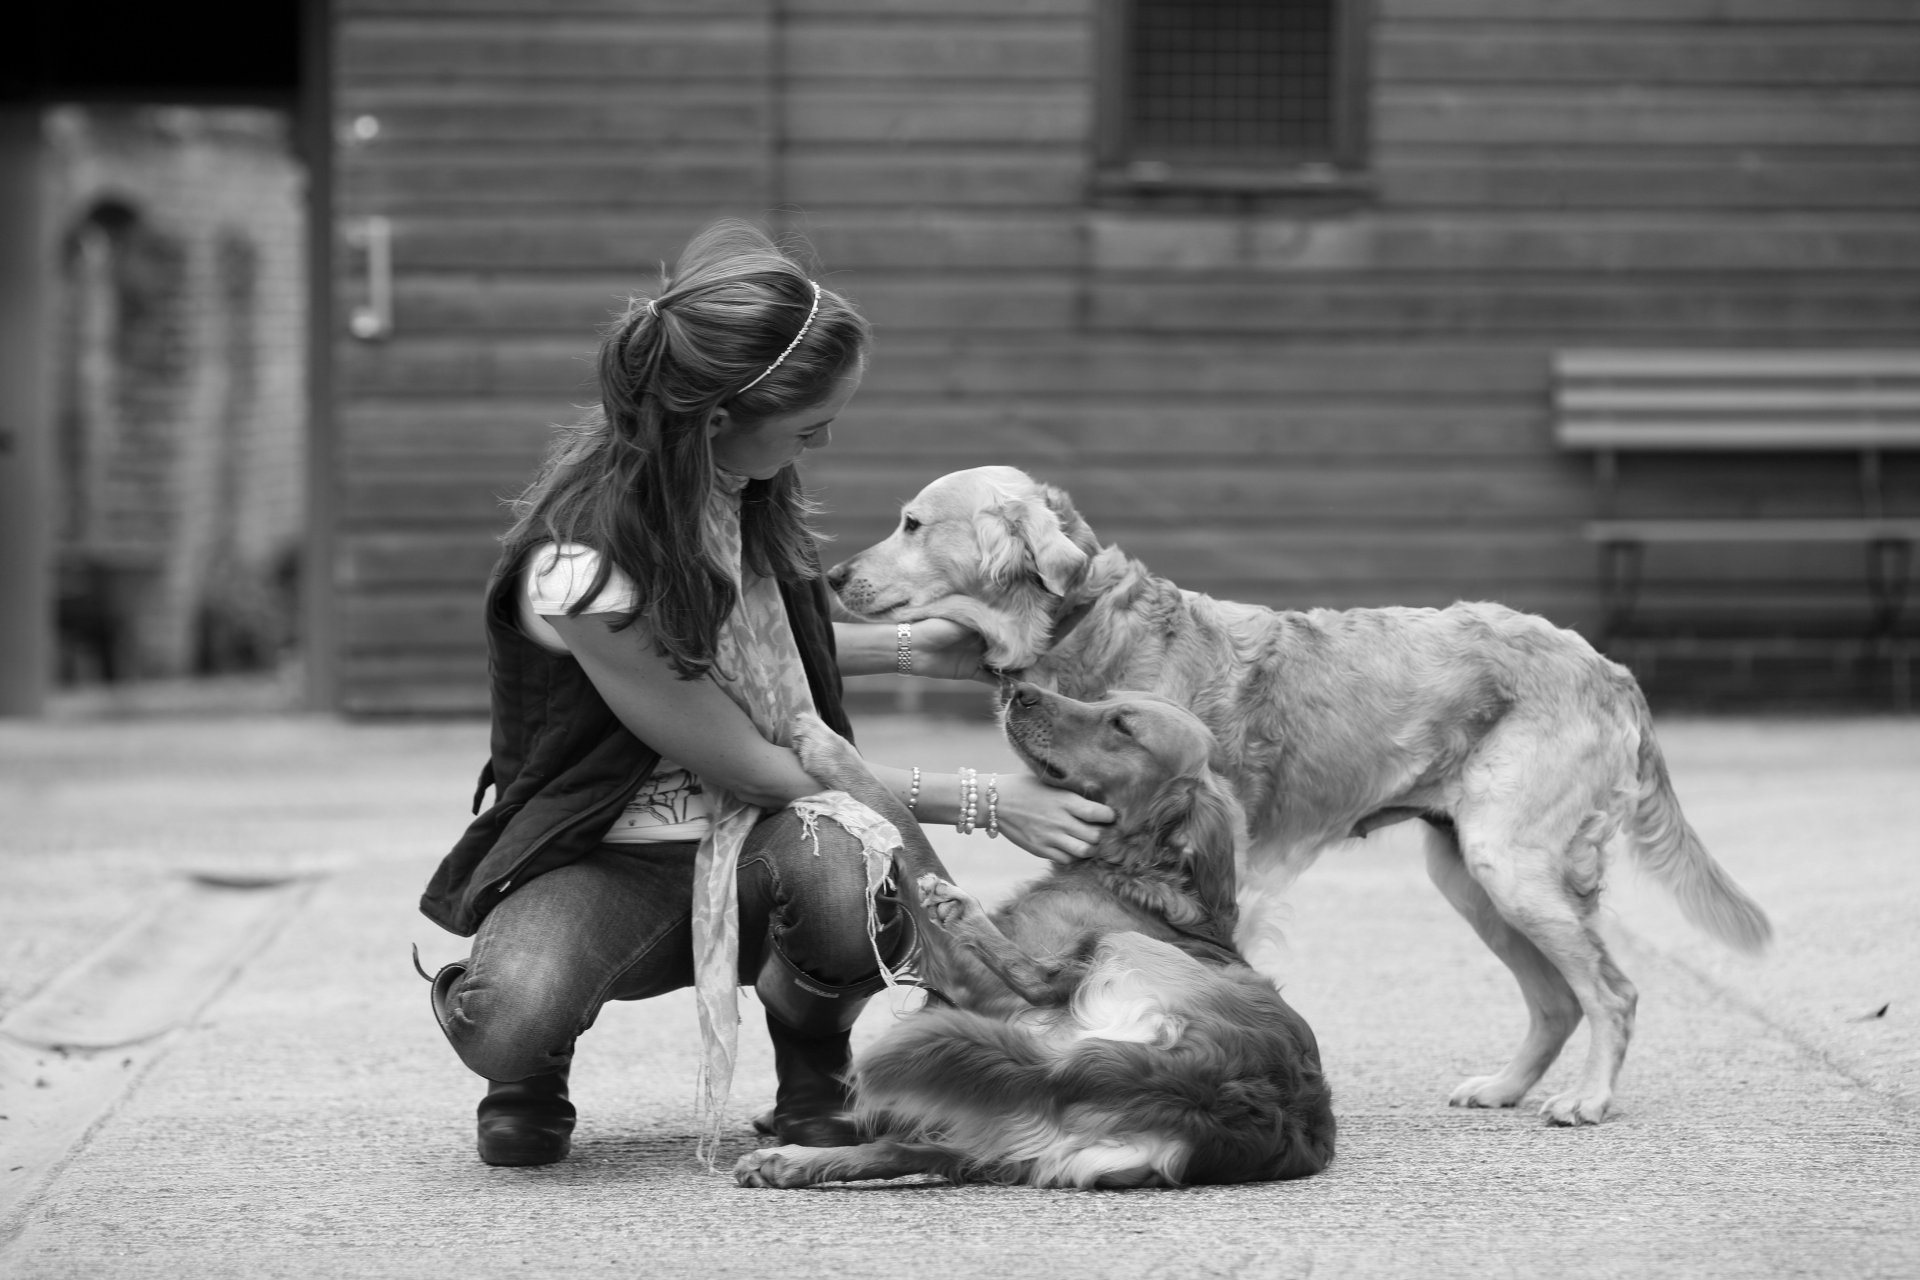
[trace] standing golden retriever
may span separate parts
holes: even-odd
[[[1553,1124],[1598,1123],[1607,1112],[1632,1029],[1637,992],[1611,960],[1594,922],[1607,849],[1619,837],[1671,891],[1690,920],[1733,947],[1758,952],[1771,938],[1766,916],[1705,851],[1681,814],[1637,683],[1573,632],[1496,604],[1462,603],[1443,610],[1396,608],[1280,612],[1183,591],[1113,547],[1102,548],[1063,492],[1010,467],[984,467],[942,476],[907,504],[892,536],[834,568],[828,578],[847,610],[866,619],[955,618],[986,637],[989,663],[1081,699],[1115,688],[1148,689],[1193,710],[1219,739],[1217,763],[1248,812],[1249,840],[1243,859],[1248,927],[1262,928],[1262,906],[1331,844],[1407,818],[1425,818],[1428,874],[1518,980],[1531,1018],[1522,1046],[1501,1071],[1461,1082],[1449,1100],[1460,1106],[1512,1107],[1540,1080],[1584,1013],[1592,1033],[1585,1069],[1572,1088],[1547,1099],[1540,1111]]]
[[[1336,1123],[1309,1025],[1232,948],[1236,803],[1208,767],[1213,738],[1194,716],[1163,700],[1130,696],[1088,705],[1020,685],[1005,707],[1006,735],[1031,768],[1063,786],[1103,800],[1118,816],[1086,861],[1055,869],[991,915],[946,880],[924,835],[896,799],[875,784],[852,747],[812,720],[795,737],[802,761],[817,779],[866,802],[901,829],[904,899],[921,927],[923,971],[951,1004],[912,1014],[859,1057],[854,1076],[856,1112],[876,1140],[849,1148],[767,1148],[742,1157],[734,1172],[742,1185],[787,1187],[918,1174],[1049,1187],[1122,1187],[1287,1179],[1317,1173],[1331,1160]]]

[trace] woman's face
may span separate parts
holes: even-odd
[[[807,408],[771,416],[749,425],[736,420],[725,407],[715,411],[708,428],[714,462],[724,471],[758,480],[770,479],[798,460],[804,451],[825,446],[831,439],[830,426],[861,385],[864,371],[863,362],[839,378],[826,398]]]

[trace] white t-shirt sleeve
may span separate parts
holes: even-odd
[[[547,543],[531,552],[521,573],[520,620],[522,631],[552,652],[567,652],[566,643],[544,618],[568,613],[573,604],[587,595],[602,559],[596,550],[579,543]],[[639,591],[632,579],[617,567],[610,567],[608,580],[585,608],[589,613],[627,613],[639,603]]]

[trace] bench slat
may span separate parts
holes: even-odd
[[[1768,520],[1652,519],[1644,520],[1601,520],[1586,523],[1583,535],[1591,542],[1856,542],[1920,540],[1920,519],[1774,519]]]
[[[1556,421],[1556,436],[1561,445],[1571,448],[1605,448],[1647,450],[1793,450],[1920,449],[1920,419],[1874,422],[1795,419],[1731,421],[1649,417],[1630,420],[1568,416]]]
[[[1621,350],[1590,349],[1555,352],[1554,363],[1559,377],[1571,379],[1616,378],[1641,381],[1723,379],[1770,381],[1806,378],[1878,378],[1901,379],[1920,377],[1920,350],[1729,351]]]
[[[1894,413],[1920,421],[1920,378],[1907,387],[1814,386],[1754,387],[1749,385],[1703,388],[1621,386],[1611,383],[1599,386],[1563,384],[1555,397],[1564,410],[1577,413],[1613,412],[1630,414],[1650,410],[1711,413],[1777,413],[1812,409],[1816,417],[1830,419],[1848,416],[1886,416]]]

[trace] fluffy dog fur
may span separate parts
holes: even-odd
[[[1584,1014],[1592,1028],[1589,1053],[1578,1082],[1540,1107],[1554,1124],[1596,1123],[1606,1114],[1631,1033],[1637,996],[1594,927],[1608,848],[1624,842],[1699,927],[1737,949],[1759,952],[1771,938],[1765,915],[1706,852],[1680,812],[1643,696],[1628,670],[1605,659],[1577,634],[1496,604],[1462,603],[1443,610],[1395,608],[1282,612],[1187,593],[1112,547],[1102,548],[1063,492],[1010,467],[987,467],[945,475],[910,501],[893,535],[831,570],[829,579],[849,612],[871,620],[959,619],[987,637],[989,662],[1077,698],[1100,698],[1109,688],[1148,689],[1193,710],[1218,738],[1216,764],[1246,808],[1250,838],[1243,854],[1243,946],[1265,966],[1274,898],[1330,844],[1407,818],[1423,818],[1429,876],[1518,980],[1531,1017],[1523,1044],[1503,1070],[1462,1082],[1450,1097],[1455,1106],[1512,1107],[1540,1080]]]
[[[952,1178],[1053,1187],[1121,1187],[1286,1179],[1319,1172],[1333,1156],[1334,1120],[1314,1036],[1305,1021],[1233,950],[1235,803],[1207,766],[1212,738],[1195,717],[1163,700],[1128,697],[1086,705],[1021,685],[1007,702],[1007,736],[1030,766],[1060,785],[1103,799],[1119,816],[1089,858],[1028,886],[992,916],[943,877],[923,836],[898,802],[875,785],[852,749],[815,721],[797,736],[801,759],[820,781],[866,800],[902,829],[909,909],[924,923],[922,968],[950,1002],[910,1016],[858,1058],[854,1077],[856,1110],[875,1141],[851,1148],[768,1148],[741,1158],[735,1173],[742,1185],[790,1187],[929,1172]]]

